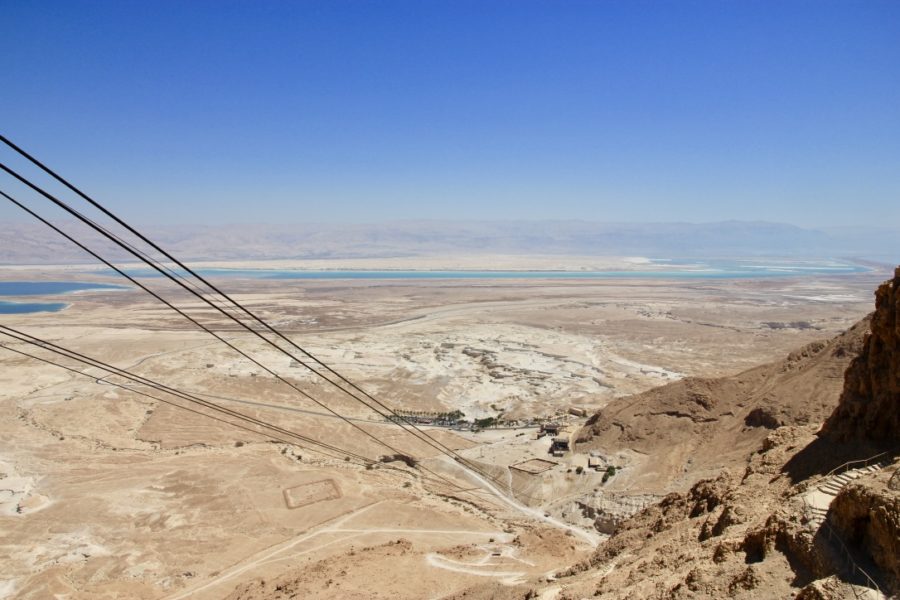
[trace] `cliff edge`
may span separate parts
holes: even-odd
[[[871,320],[870,332],[865,339],[861,353],[851,363],[845,375],[843,391],[838,406],[824,424],[821,436],[836,441],[868,441],[890,444],[900,441],[900,267],[896,267],[894,277],[880,286],[876,293],[876,309]]]

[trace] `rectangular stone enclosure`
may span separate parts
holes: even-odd
[[[539,474],[557,465],[556,462],[540,459],[532,459],[509,466],[510,468],[522,471],[531,474]]]
[[[282,490],[286,505],[289,509],[293,509],[319,502],[336,499],[342,496],[341,492],[334,479],[324,479],[322,480],[300,485]]]

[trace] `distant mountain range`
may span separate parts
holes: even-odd
[[[585,256],[711,257],[785,256],[796,257],[853,257],[897,263],[900,259],[900,229],[850,228],[808,229],[780,223],[731,221],[714,223],[610,223],[567,221],[402,221],[377,224],[298,224],[284,225],[242,224],[218,226],[192,225],[144,228],[151,237],[185,260],[223,260],[370,258],[487,254]],[[39,223],[1,223],[0,228],[0,264],[51,264],[93,262],[88,256]],[[120,259],[125,255],[77,223],[58,224],[105,253]]]

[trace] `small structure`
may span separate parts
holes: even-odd
[[[601,458],[597,456],[590,456],[588,459],[588,468],[593,469],[597,471],[601,471],[605,469],[605,461]]]
[[[569,449],[569,439],[565,436],[555,436],[552,441],[549,452],[556,457],[562,457]]]
[[[569,414],[575,416],[580,417],[584,417],[588,414],[585,408],[578,407],[573,406],[568,409]]]
[[[539,432],[537,437],[541,437],[544,435],[550,435],[555,437],[559,435],[561,427],[558,423],[546,423],[542,424]]]

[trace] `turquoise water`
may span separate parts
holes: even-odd
[[[547,270],[512,271],[508,270],[287,270],[265,269],[198,269],[201,276],[213,278],[243,278],[277,280],[454,280],[529,279],[575,280],[631,278],[636,279],[734,279],[846,275],[868,271],[865,267],[839,261],[818,261],[754,260],[750,259],[718,260],[673,259],[652,261],[645,266],[646,270],[573,271]],[[76,291],[126,289],[126,287],[108,284],[73,282],[39,282],[14,281],[0,283],[0,296],[36,296],[62,294]],[[0,314],[24,314],[38,312],[56,312],[66,307],[65,303],[17,303],[0,301]],[[159,273],[148,268],[127,270],[132,277],[162,277]],[[111,270],[102,274],[115,274]]]
[[[122,286],[107,284],[77,282],[15,281],[1,281],[0,286],[0,296],[29,296],[52,295],[89,290],[101,290],[128,289]]]
[[[500,270],[285,270],[263,269],[196,269],[201,276],[216,278],[244,278],[294,280],[384,280],[410,279],[415,280],[454,279],[478,280],[495,279],[614,279],[619,278],[658,279],[726,279],[789,277],[821,275],[838,275],[865,272],[867,268],[847,263],[828,261],[811,262],[789,261],[721,260],[696,261],[680,259],[651,262],[646,270],[569,271],[553,270],[532,270],[522,271]],[[141,268],[128,271],[129,275],[136,277],[162,277],[156,271]]]
[[[0,283],[0,297],[33,296],[55,295],[88,290],[109,290],[128,289],[122,286],[106,284],[75,282],[44,282],[22,281],[5,281]],[[0,300],[0,314],[25,314],[43,312],[56,312],[65,308],[68,304],[64,303],[7,302]]]
[[[64,303],[17,303],[0,301],[0,315],[5,314],[26,314],[44,312],[57,312],[68,306]]]
[[[864,267],[840,261],[804,261],[737,259],[730,260],[660,259],[643,265],[646,270],[574,271],[548,270],[311,270],[245,269],[198,269],[201,276],[213,278],[243,278],[277,280],[453,280],[532,279],[573,280],[608,279],[732,279],[846,275],[868,271]],[[57,295],[79,291],[129,289],[122,286],[102,283],[68,282],[0,281],[0,297]],[[66,303],[15,303],[0,300],[0,314],[24,314],[40,312],[56,312],[66,307]],[[132,277],[162,277],[159,273],[148,268],[126,270]],[[101,273],[113,275],[112,270]]]

